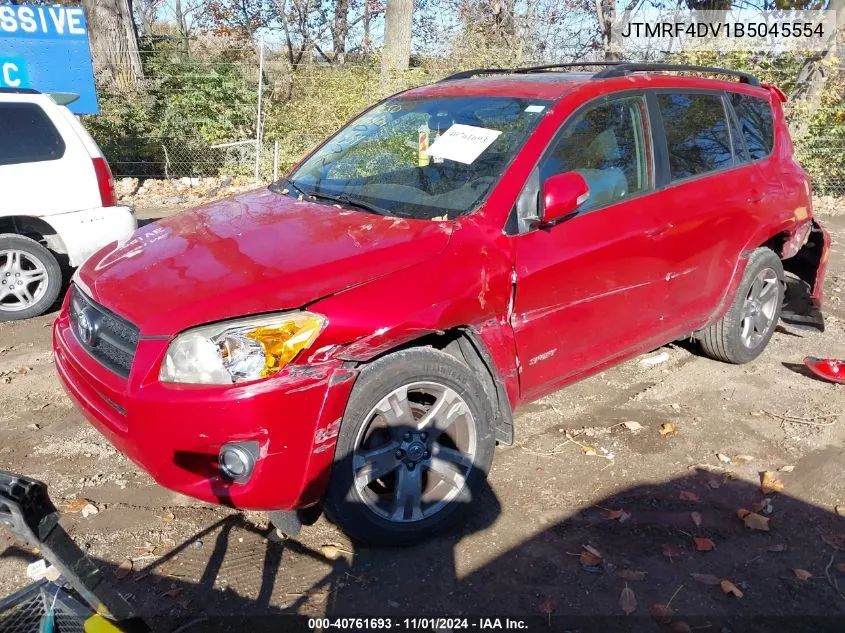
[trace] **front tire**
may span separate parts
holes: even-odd
[[[341,424],[329,488],[323,504],[327,515],[355,540],[365,544],[392,545],[407,544],[439,532],[455,521],[471,500],[476,498],[483,486],[492,461],[495,440],[490,424],[492,411],[483,386],[469,367],[446,353],[429,348],[415,348],[390,354],[364,367],[353,389]]]
[[[758,357],[771,339],[780,317],[784,296],[784,270],[780,258],[769,248],[759,248],[751,253],[743,277],[730,308],[723,318],[707,328],[697,336],[705,354],[714,359],[735,364],[747,363]]]
[[[13,234],[1,234],[0,239],[0,321],[8,321],[28,318],[44,314],[55,302],[62,287],[62,274],[58,261],[50,251],[34,240],[24,236]]]

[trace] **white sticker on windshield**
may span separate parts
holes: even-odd
[[[538,113],[542,112],[545,108],[545,106],[543,105],[530,105],[525,108],[525,112],[532,113]]]
[[[459,124],[453,124],[431,144],[428,150],[428,156],[443,159],[447,159],[466,164],[472,164],[484,150],[486,150],[501,133],[501,131],[474,126]]]

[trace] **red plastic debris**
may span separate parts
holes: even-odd
[[[813,357],[808,357],[804,359],[804,363],[810,370],[815,375],[827,381],[839,384],[845,384],[845,361],[834,359],[821,359]]]

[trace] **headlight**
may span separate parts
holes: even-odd
[[[311,345],[326,324],[325,316],[307,312],[291,312],[234,320],[195,328],[178,335],[170,344],[160,371],[159,379],[164,382],[203,384],[228,384],[258,379],[274,375],[296,357],[298,353]]]

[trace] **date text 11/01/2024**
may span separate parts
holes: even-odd
[[[456,618],[442,617],[401,618],[379,617],[354,617],[352,618],[309,618],[308,625],[309,629],[322,631],[333,630],[391,630],[389,629],[434,631],[448,630],[528,630],[527,620],[520,618],[481,617],[473,618],[460,617]]]

